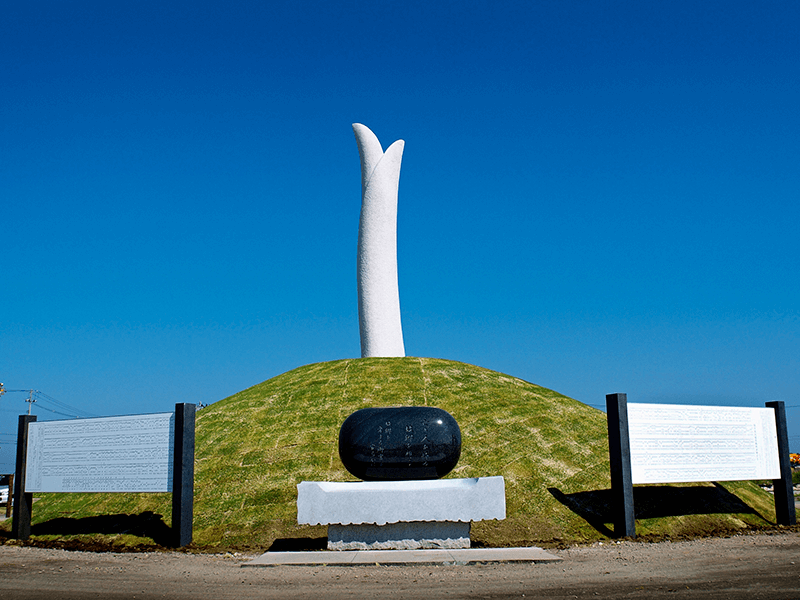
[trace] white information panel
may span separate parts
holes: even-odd
[[[28,433],[27,466],[25,492],[172,492],[172,482],[174,439],[174,413],[152,414],[30,423]]]
[[[633,484],[654,483],[776,479],[781,478],[775,414],[772,408],[760,408],[630,403],[627,407]]]

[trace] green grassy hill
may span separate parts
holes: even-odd
[[[252,387],[197,412],[194,543],[207,550],[239,548],[266,549],[277,540],[325,537],[326,528],[296,525],[296,485],[303,480],[353,481],[340,462],[337,444],[339,427],[350,413],[367,406],[434,405],[452,413],[462,430],[462,454],[458,465],[448,477],[504,476],[506,483],[507,519],[473,524],[472,542],[490,546],[572,543],[603,539],[610,534],[608,454],[604,413],[548,389],[496,372],[449,360],[410,358],[350,359],[304,366]],[[163,542],[171,519],[169,494],[49,494],[34,504],[33,539],[41,543],[97,543],[119,547]],[[751,482],[635,488],[639,533],[660,536],[692,536],[753,527],[769,527],[775,522],[772,498]],[[6,536],[11,522],[2,523]]]

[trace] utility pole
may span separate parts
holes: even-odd
[[[29,398],[25,401],[29,403],[28,411],[28,415],[31,415],[31,412],[32,404],[37,401],[33,398],[34,390],[29,390]]]

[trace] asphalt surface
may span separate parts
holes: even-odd
[[[74,552],[0,545],[0,598],[38,600],[99,598],[212,600],[263,598],[413,598],[617,598],[800,599],[800,534],[795,531],[676,542],[649,543],[624,541],[586,547],[547,551],[563,560],[540,563],[520,562],[503,563],[330,566],[272,566],[260,568],[242,568],[259,555],[196,555],[177,553],[119,554]]]

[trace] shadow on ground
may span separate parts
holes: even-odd
[[[316,538],[286,538],[276,539],[267,550],[270,552],[314,551],[319,550],[327,550],[327,537],[318,537]]]
[[[101,534],[127,534],[152,539],[155,544],[162,546],[169,546],[172,538],[172,530],[164,521],[162,515],[148,511],[137,514],[121,514],[105,515],[77,518],[61,517],[36,524],[31,527],[31,534],[36,536],[47,535],[63,536],[74,535]]]
[[[635,519],[644,519],[701,514],[753,514],[763,519],[764,517],[720,484],[715,483],[711,486],[693,486],[681,487],[659,486],[634,487],[633,491],[634,497]],[[570,510],[584,519],[599,532],[608,537],[614,537],[613,531],[605,524],[613,522],[612,509],[612,494],[610,489],[606,489],[565,494],[556,488],[548,488],[550,494]]]

